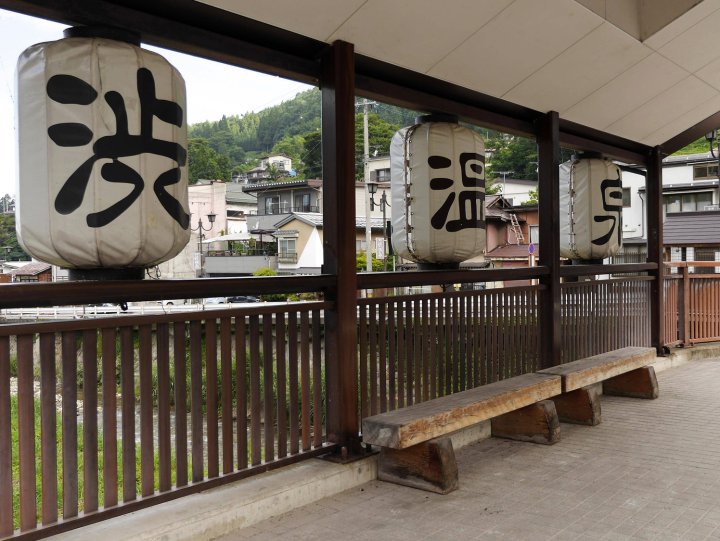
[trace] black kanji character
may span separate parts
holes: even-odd
[[[593,244],[600,246],[608,243],[617,227],[618,244],[621,242],[622,204],[622,183],[619,175],[617,179],[606,179],[602,181],[600,185],[603,201],[603,210],[607,212],[617,213],[617,216],[607,215],[594,216],[593,218],[596,223],[601,223],[612,219],[612,224],[609,231],[600,237],[592,240]]]
[[[129,135],[127,112],[123,96],[115,90],[105,93],[104,98],[114,113],[116,121],[116,134],[99,138],[93,145],[93,155],[73,172],[59,191],[55,201],[55,209],[62,214],[69,214],[78,209],[83,200],[94,164],[101,159],[109,159],[113,161],[102,166],[101,175],[106,181],[114,183],[125,183],[133,185],[131,193],[106,209],[87,215],[87,224],[91,227],[102,227],[112,222],[133,204],[139,197],[145,186],[143,177],[130,167],[118,160],[122,157],[137,156],[147,152],[174,160],[179,166],[162,173],[154,182],[153,189],[159,201],[168,214],[186,230],[189,226],[190,218],[178,200],[168,193],[165,188],[180,181],[180,167],[186,164],[187,151],[177,143],[153,138],[153,118],[178,126],[183,124],[183,109],[175,102],[157,99],[155,93],[155,83],[152,73],[146,67],[137,70],[137,84],[140,107],[140,135]],[[80,79],[69,75],[57,75],[48,80],[47,95],[56,102],[68,104],[89,105],[97,98],[97,93],[91,86]],[[60,146],[81,146],[89,143],[94,135],[87,126],[76,123],[62,123],[48,127],[49,137]]]
[[[461,178],[462,184],[464,188],[482,188],[478,190],[462,190],[459,194],[458,201],[460,218],[455,220],[447,220],[450,211],[456,198],[456,193],[450,193],[444,202],[431,218],[431,224],[434,228],[439,230],[444,227],[449,232],[456,232],[464,229],[475,228],[484,228],[484,156],[477,153],[460,153]],[[454,183],[454,179],[443,177],[435,177],[430,180],[430,190],[445,190],[451,188]],[[440,169],[449,168],[452,164],[452,160],[443,156],[434,155],[428,158],[428,165],[433,169]]]

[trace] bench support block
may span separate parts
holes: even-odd
[[[601,383],[597,383],[568,392],[553,398],[560,421],[564,422],[594,426],[601,422],[601,411],[600,398],[602,391]]]
[[[554,402],[550,400],[543,400],[536,403],[492,419],[492,436],[543,444],[553,444],[560,440],[560,425]]]
[[[626,373],[607,380],[603,382],[603,393],[607,395],[652,399],[658,398],[659,390],[654,368],[651,366],[647,366]]]
[[[378,479],[441,494],[446,494],[458,488],[458,470],[450,437],[441,437],[400,450],[383,447],[379,456],[378,469]]]

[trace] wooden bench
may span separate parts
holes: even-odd
[[[559,424],[553,402],[546,399],[561,394],[561,376],[529,373],[404,408],[362,419],[363,442],[382,447],[378,465],[378,478],[384,480],[444,494],[456,489],[458,485],[457,467],[449,434],[483,421],[499,417],[497,435],[542,443],[553,443],[559,439]]]
[[[653,366],[648,366],[655,358],[655,350],[651,348],[628,347],[533,373],[514,377],[462,392],[362,419],[363,442],[381,447],[378,469],[378,479],[444,494],[456,489],[458,485],[458,474],[450,434],[456,431],[486,420],[491,420],[493,436],[549,444],[557,442],[560,436],[559,420],[592,425],[599,424],[601,417],[599,397],[601,393],[643,398],[657,398],[658,389]]]
[[[654,361],[656,354],[654,348],[636,347],[627,347],[539,371],[540,374],[555,375],[562,377],[562,395],[553,398],[559,418],[564,422],[593,425],[601,423],[601,411],[600,398],[601,394],[653,399],[658,397],[658,387],[654,369],[650,364]]]

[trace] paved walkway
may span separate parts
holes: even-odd
[[[222,540],[278,540],[341,539],[349,541],[492,540],[689,540],[720,539],[720,358],[693,362],[658,374],[661,398],[653,401],[603,396],[603,422],[597,428],[562,424],[562,441],[551,447],[491,438],[457,451],[461,489],[443,496],[376,481],[226,536]]]

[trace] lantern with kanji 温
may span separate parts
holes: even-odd
[[[417,262],[422,268],[457,267],[459,263],[482,253],[486,246],[485,223],[485,161],[483,140],[477,133],[458,124],[455,118],[444,115],[430,115],[417,118],[415,125],[400,130],[393,137],[390,149],[391,165],[392,221],[393,229],[392,238],[393,248],[399,256]]]
[[[175,257],[190,239],[187,186],[187,138],[185,85],[180,73],[160,55],[139,48],[139,39],[117,29],[81,27],[67,30],[63,40],[35,45],[22,52],[17,66],[19,155],[17,231],[22,247],[36,259],[75,270],[80,277],[103,276],[103,270],[114,268],[116,277],[141,277],[144,269]]]
[[[560,165],[560,255],[573,260],[600,260],[615,255],[622,245],[622,181],[620,168],[610,160],[582,155]]]

